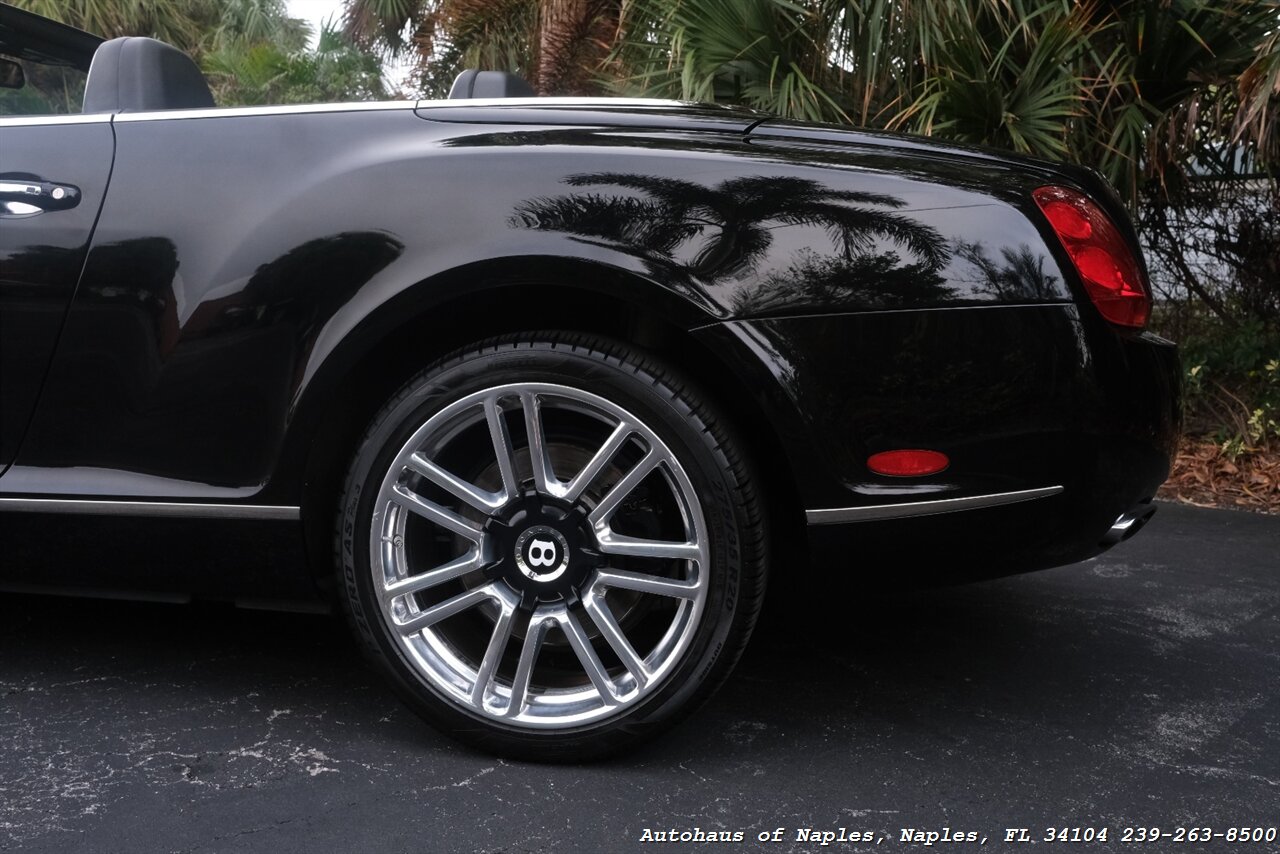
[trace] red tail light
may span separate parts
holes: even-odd
[[[1076,190],[1055,186],[1037,188],[1032,195],[1054,230],[1071,259],[1097,309],[1110,322],[1121,326],[1141,328],[1147,323],[1151,307],[1151,298],[1132,250],[1109,217],[1089,198]]]

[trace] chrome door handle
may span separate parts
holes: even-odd
[[[36,179],[1,179],[0,184],[0,213],[20,215],[44,211],[64,210],[75,207],[79,203],[81,196],[80,190],[74,186],[43,181]]]

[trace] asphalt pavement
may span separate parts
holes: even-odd
[[[364,668],[339,621],[321,616],[243,611],[221,606],[179,606],[0,594],[0,849],[32,851],[487,851],[976,851],[981,842],[902,842],[902,833],[975,832],[989,850],[1013,850],[1005,829],[1025,828],[1033,840],[1056,828],[1109,828],[1108,844],[1051,845],[1049,850],[1280,851],[1280,843],[1227,844],[1227,828],[1280,827],[1280,518],[1164,505],[1146,531],[1101,558],[1071,567],[963,587],[827,602],[824,621],[775,614],[761,627],[738,671],[713,702],[663,740],[627,757],[589,766],[543,766],[503,761],[465,749],[421,724]],[[1122,844],[1124,827],[1205,828],[1224,834],[1209,842]],[[649,833],[741,833],[744,842],[644,841]],[[802,833],[805,828],[837,834],[827,845]],[[779,842],[755,842],[782,827]],[[849,841],[866,830],[873,842]]]

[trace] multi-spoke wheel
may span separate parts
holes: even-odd
[[[436,724],[495,750],[542,758],[581,758],[617,749],[667,723],[708,695],[731,668],[748,636],[763,590],[763,531],[746,469],[722,426],[669,370],[611,343],[560,336],[490,343],[431,367],[409,383],[376,418],[351,470],[338,535],[349,612],[360,635],[411,704]]]

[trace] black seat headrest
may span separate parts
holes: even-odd
[[[512,73],[496,71],[482,71],[475,69],[467,69],[459,74],[452,85],[448,95],[448,99],[473,99],[534,97],[535,93],[531,86],[521,77]]]
[[[141,37],[123,37],[104,42],[97,49],[92,60],[85,87],[83,109],[85,113],[210,108],[214,103],[208,84],[195,63],[178,49],[157,40]]]

